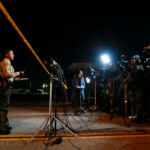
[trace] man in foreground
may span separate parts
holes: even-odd
[[[22,74],[24,74],[24,71],[21,71],[15,72],[13,67],[10,62],[14,60],[14,55],[13,50],[7,50],[3,59],[0,63],[0,134],[8,134],[12,133],[9,131],[13,128],[9,126],[8,117],[8,108],[10,101],[11,90],[14,79],[18,79],[16,77]]]

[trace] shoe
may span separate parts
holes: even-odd
[[[7,135],[11,133],[10,130],[3,130],[5,131],[1,130],[0,129],[0,134],[3,135]]]
[[[129,119],[133,119],[133,120],[137,119],[137,115],[131,115],[133,116],[128,116]]]

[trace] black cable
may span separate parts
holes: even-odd
[[[81,121],[85,124],[88,129],[89,129],[87,124],[83,119],[82,120],[80,116]],[[82,127],[80,123],[79,122],[80,125],[80,129]],[[66,94],[66,98],[67,100],[67,96]],[[66,115],[68,115],[67,113]],[[75,119],[74,118],[74,120],[75,120]]]
[[[65,97],[66,103],[65,104],[64,111],[65,117],[66,115],[68,120],[66,121],[68,122],[70,127],[74,130],[72,126],[71,125],[70,120],[69,122],[68,115],[66,110],[66,106],[67,108],[69,106],[67,94],[66,90],[64,88]],[[71,115],[74,120],[76,121],[76,118],[75,120],[73,115]],[[76,122],[80,124],[80,126],[81,126],[80,122]]]
[[[68,118],[67,110],[66,109],[69,104],[68,104],[68,98],[67,98],[66,89],[64,87],[62,88],[64,93],[65,99],[66,100],[64,104],[65,104],[64,107],[63,107],[64,113],[65,115],[64,116],[65,121],[68,127],[70,127],[70,129],[75,130],[72,128],[71,124]],[[62,80],[65,80],[64,76],[63,75],[63,73],[61,78]],[[67,105],[68,104],[68,105]]]
[[[70,122],[68,118],[68,116],[66,109],[67,108],[69,104],[68,103],[68,99],[66,90],[64,89],[65,98],[66,102],[65,100],[65,105],[64,110],[65,116],[67,116],[66,118],[68,123],[71,129],[72,128],[73,130],[73,127],[72,127]]]
[[[80,122],[78,122],[80,126],[81,129],[83,126],[81,126]],[[81,119],[82,121],[88,127],[88,125]],[[73,118],[74,116],[72,115],[72,118],[76,121],[76,119]],[[67,94],[66,94],[66,100],[69,100],[67,99]],[[68,116],[68,114],[66,114]],[[66,91],[65,92],[66,93]],[[70,123],[70,122],[69,122]],[[71,124],[70,125],[71,125]],[[72,128],[72,127],[71,127]]]
[[[70,139],[67,140],[75,149],[80,150],[81,150],[79,147],[72,143]],[[63,129],[64,133],[65,135],[65,131]]]

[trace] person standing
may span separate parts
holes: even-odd
[[[143,88],[144,86],[142,82],[143,82],[142,78],[144,77],[143,74],[144,76],[143,72],[144,74],[144,68],[142,64],[139,64],[135,61],[139,59],[136,58],[137,55],[134,55],[131,59],[131,61],[129,65],[128,72],[129,70],[128,90],[128,95],[131,105],[131,112],[132,118],[137,120],[141,121],[142,117],[142,103],[144,102],[142,102],[144,94],[143,93]]]
[[[22,74],[24,74],[24,71],[21,71],[15,72],[13,67],[10,62],[14,60],[14,55],[13,50],[6,50],[5,53],[4,57],[0,63],[0,134],[8,134],[12,133],[9,131],[13,128],[9,126],[8,116],[8,108],[10,101],[11,90],[14,79],[18,79],[15,77],[17,77]]]
[[[75,75],[73,80],[72,83],[72,95],[71,97],[75,113],[76,114],[79,112],[80,108],[80,101],[86,102],[85,101],[85,90],[84,92],[85,86],[85,81],[83,76],[83,72],[81,71],[79,71],[77,75]]]

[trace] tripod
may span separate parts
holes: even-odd
[[[48,129],[47,133],[48,137],[48,144],[51,142],[49,141],[51,138],[56,136],[56,123],[55,124],[55,128],[54,130],[55,132],[53,137],[53,127],[52,125],[53,121],[57,122],[58,123],[64,128],[70,132],[70,133],[76,137],[78,137],[78,135],[76,134],[70,129],[69,128],[64,122],[59,119],[53,114],[52,113],[52,94],[53,80],[54,80],[53,76],[50,76],[49,91],[49,114],[48,118],[46,122],[46,124],[44,128],[47,129],[45,128],[47,125],[48,123]],[[27,142],[30,143],[31,143],[33,138],[38,134],[39,130],[37,130],[33,135],[29,141]],[[44,122],[43,121],[42,126],[45,122],[45,119]],[[41,126],[40,127],[41,129]]]

